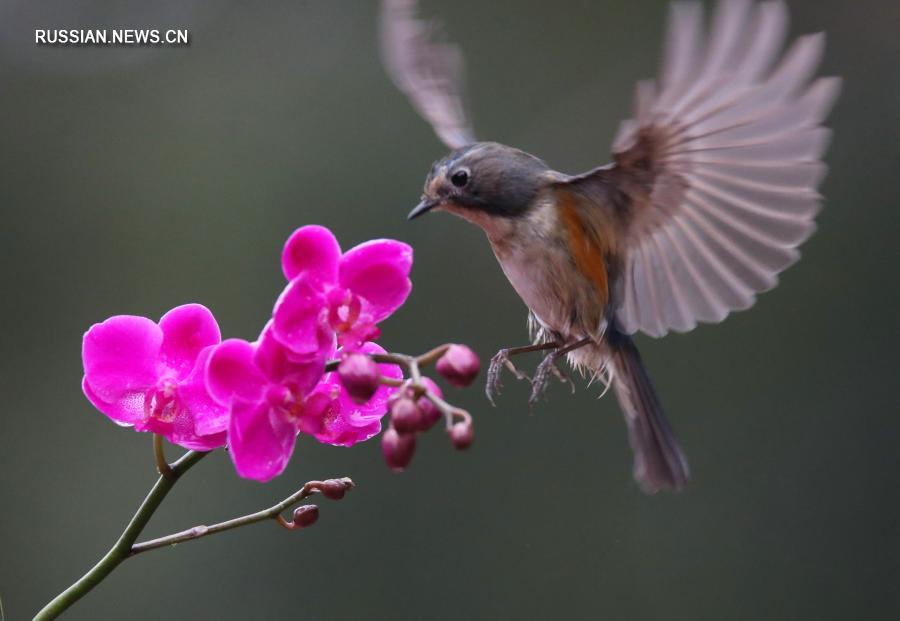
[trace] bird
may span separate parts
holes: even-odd
[[[505,275],[528,309],[531,344],[502,349],[491,359],[485,392],[494,403],[503,368],[532,383],[531,402],[537,401],[553,376],[568,381],[556,364],[564,359],[575,369],[612,387],[624,416],[633,453],[633,478],[645,493],[683,490],[690,478],[689,465],[632,337],[638,332],[654,337],[693,330],[699,323],[721,323],[730,313],[752,307],[758,294],[776,287],[778,274],[799,259],[798,246],[813,233],[822,198],[817,189],[827,170],[822,160],[831,132],[822,125],[841,89],[840,77],[813,77],[824,53],[824,33],[800,36],[784,51],[789,13],[783,0],[719,0],[707,25],[702,2],[684,1],[671,3],[659,77],[638,82],[632,116],[622,123],[611,147],[611,162],[580,174],[559,173],[536,156],[502,143],[476,140],[463,98],[464,61],[459,47],[445,38],[438,24],[421,18],[415,0],[383,0],[380,12],[380,48],[386,73],[450,151],[430,167],[419,204],[408,215],[409,220],[439,210],[458,216],[482,228]],[[534,351],[547,352],[531,378],[512,363],[511,356]]]

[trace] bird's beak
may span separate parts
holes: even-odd
[[[408,221],[420,216],[423,215],[439,205],[440,201],[433,199],[423,198],[417,206],[411,210],[407,217]]]

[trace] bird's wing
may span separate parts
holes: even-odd
[[[457,46],[440,40],[435,23],[427,23],[416,16],[416,0],[382,0],[380,37],[383,62],[390,77],[400,91],[404,93],[421,116],[431,124],[438,137],[452,150],[475,142],[474,134],[465,112],[462,95],[464,64],[461,52]]]
[[[622,125],[613,147],[614,164],[572,179],[574,184],[603,184],[608,196],[622,196],[623,257],[616,297],[616,318],[620,328],[629,334],[639,330],[653,336],[691,330],[699,322],[720,322],[732,311],[751,307],[758,293],[776,286],[778,274],[799,258],[797,246],[813,232],[821,198],[816,189],[826,170],[822,158],[830,131],[820,126],[840,90],[839,78],[811,79],[823,53],[823,34],[801,37],[779,58],[787,28],[787,10],[781,0],[753,3],[746,0],[720,0],[708,36],[704,36],[703,11],[700,2],[679,2],[672,5],[660,81],[639,83],[634,116]]]

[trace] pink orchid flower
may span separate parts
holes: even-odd
[[[381,421],[388,409],[388,402],[397,389],[382,383],[371,398],[363,404],[357,403],[341,382],[336,371],[325,375],[313,392],[313,395],[328,396],[326,408],[319,420],[321,425],[318,429],[311,429],[307,432],[323,443],[341,446],[350,446],[369,439],[381,432]],[[381,377],[397,380],[402,379],[402,370],[395,364],[377,364]],[[375,343],[366,342],[353,351],[366,354],[382,354],[386,351]]]
[[[91,327],[84,336],[82,354],[85,375],[82,384],[85,395],[96,408],[120,425],[132,427],[136,430],[157,433],[188,449],[209,451],[225,444],[228,410],[211,399],[204,385],[204,369],[212,348],[222,340],[217,322],[207,308],[198,304],[188,304],[174,308],[163,316],[158,323],[144,317],[123,315],[113,317]]]
[[[208,390],[218,402],[231,408],[231,420],[228,433],[229,451],[238,474],[242,477],[266,482],[284,471],[294,451],[297,434],[302,431],[325,442],[348,445],[368,438],[378,432],[390,392],[385,386],[364,406],[357,406],[341,388],[331,373],[323,377],[325,359],[334,354],[333,347],[316,357],[299,363],[275,338],[271,320],[256,343],[235,339],[228,339],[214,349],[208,361],[206,373]],[[383,372],[391,377],[399,377],[400,370],[392,365],[385,365]],[[363,351],[384,351],[372,344],[364,344]]]
[[[282,272],[290,282],[277,301],[273,313],[274,322],[273,333],[275,338],[292,352],[294,358],[315,357],[332,343],[335,333],[342,347],[352,350],[379,336],[377,324],[388,317],[404,303],[411,289],[409,275],[412,263],[412,248],[404,243],[388,239],[371,240],[342,253],[338,242],[329,230],[321,226],[309,225],[296,230],[287,241],[282,254]]]

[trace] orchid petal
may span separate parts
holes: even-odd
[[[126,393],[120,398],[112,402],[105,402],[99,398],[87,382],[86,376],[82,382],[82,390],[87,398],[95,408],[118,424],[124,426],[133,426],[141,422],[146,416],[144,406],[145,396],[143,392]]]
[[[229,452],[238,474],[245,478],[265,482],[280,474],[286,468],[295,446],[297,429],[291,421],[280,411],[272,408],[266,401],[254,402],[234,401],[228,435]]]
[[[339,387],[331,384],[327,385],[320,383],[316,388],[304,401],[297,420],[300,431],[305,434],[318,437],[325,432],[325,423],[338,414],[338,407],[337,398],[339,391]]]
[[[293,359],[290,351],[286,348],[273,336],[273,322],[269,321],[264,329],[258,341],[254,354],[254,361],[257,366],[267,377],[270,382],[280,384],[290,383],[292,387],[301,394],[307,394],[321,378],[324,373],[324,366],[326,358],[331,355],[332,348],[328,347],[318,355],[302,361]]]
[[[194,367],[198,354],[206,347],[217,344],[222,340],[218,324],[209,309],[199,304],[186,304],[172,309],[161,318],[159,325],[163,334],[163,340],[161,348],[161,359],[168,367],[176,371],[176,376],[180,379],[188,375]]]
[[[341,287],[349,289],[365,301],[364,311],[371,316],[373,322],[378,323],[390,315],[403,304],[411,290],[411,282],[409,278],[413,257],[412,247],[396,240],[381,239],[366,242],[351,249],[340,259],[339,282]]]
[[[174,434],[166,437],[172,442],[188,450],[205,451],[210,451],[225,446],[227,441],[227,432],[222,432],[206,435],[191,435],[183,437]]]
[[[173,429],[173,421],[163,420],[153,416],[148,416],[143,419],[134,425],[134,430],[140,432],[146,432],[161,435],[168,438],[172,435]]]
[[[336,373],[328,373],[314,391],[313,396],[324,393],[334,395],[328,411],[324,413],[321,430],[311,434],[321,442],[334,445],[349,446],[367,440],[381,431],[381,420],[386,413],[388,400],[398,388],[387,386],[382,384],[370,400],[361,405],[354,402],[342,385]],[[394,379],[402,379],[402,372],[396,364],[378,364],[382,376]],[[374,343],[365,343],[357,351],[368,354],[382,354],[386,351]]]
[[[261,399],[267,383],[266,379],[254,362],[254,346],[246,341],[239,339],[227,339],[214,348],[207,363],[205,373],[207,389],[212,398],[222,405],[229,405],[233,398],[254,402]]]
[[[324,444],[335,446],[351,447],[360,442],[366,441],[379,434],[382,428],[381,420],[379,419],[373,421],[363,422],[357,425],[352,424],[348,419],[342,419],[328,426],[324,432],[315,436],[318,441]]]
[[[282,269],[286,278],[291,281],[305,274],[312,282],[332,284],[337,280],[338,266],[341,254],[341,249],[334,235],[325,227],[314,225],[310,225],[299,228],[290,236],[285,244],[282,255]]]
[[[360,349],[365,342],[374,340],[379,338],[381,331],[376,325],[363,319],[355,324],[348,330],[341,333],[339,337],[340,344],[344,350],[351,351],[356,351]]]
[[[329,374],[316,388],[307,400],[305,408],[303,430],[323,443],[341,446],[349,446],[374,436],[380,429],[380,419],[362,421],[353,417],[353,410],[344,410],[339,396],[342,389],[335,374]],[[315,411],[312,411],[311,405],[316,405]]]
[[[342,385],[339,399],[341,410],[345,415],[360,421],[364,420],[379,419],[386,413],[388,400],[397,391],[396,387],[381,384],[372,398],[363,404],[356,404]],[[397,364],[379,363],[378,367],[381,376],[396,380],[402,379],[403,375],[401,368]],[[370,355],[387,353],[384,349],[375,343],[367,342],[354,351]],[[339,382],[337,375],[333,373],[325,380]]]
[[[316,357],[323,348],[324,344],[330,337],[324,326],[325,297],[308,278],[301,277],[292,281],[281,294],[275,305],[273,313],[273,334],[278,341],[298,356]]]
[[[192,433],[199,437],[222,434],[228,429],[229,415],[229,408],[220,404],[212,398],[207,389],[206,382],[206,371],[208,360],[215,346],[210,346],[200,351],[195,364],[191,372],[178,386],[178,398],[181,408],[189,413],[192,419]],[[183,442],[176,442],[185,446]]]
[[[184,394],[180,386],[174,404],[173,417],[169,420],[160,420],[154,416],[146,420],[147,426],[144,430],[161,434],[171,442],[190,450],[202,450],[206,451],[221,447],[225,444],[226,438],[227,418],[223,421],[225,428],[220,427],[212,434],[201,434],[197,432],[196,412],[191,409],[183,398]],[[207,395],[206,400],[213,406],[211,399]],[[203,376],[202,370],[198,375]],[[198,387],[202,390],[202,384]],[[196,402],[191,405],[197,406]]]
[[[157,364],[163,337],[162,331],[156,323],[144,317],[122,315],[112,317],[101,323],[93,325],[84,335],[82,353],[86,383],[97,398],[104,403],[118,402],[134,393],[142,393],[155,384],[158,378]]]

